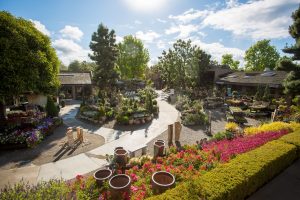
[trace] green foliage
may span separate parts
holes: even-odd
[[[23,92],[27,91],[31,91],[39,93],[50,94],[55,93],[59,85],[58,75],[59,69],[59,62],[54,49],[51,46],[51,42],[49,38],[35,28],[33,23],[22,18],[17,18],[5,11],[0,11],[0,25],[1,35],[0,44],[1,48],[0,55],[1,59],[0,60],[1,82],[0,87],[0,97],[18,95]]]
[[[73,72],[85,72],[94,71],[96,67],[96,64],[92,62],[85,62],[87,61],[80,62],[77,60],[75,60],[71,62],[68,67],[68,71]]]
[[[256,93],[254,97],[254,99],[258,101],[262,100],[262,98],[264,95],[264,89],[262,85],[258,85]]]
[[[162,79],[166,85],[170,88],[183,88],[206,84],[205,79],[203,72],[209,67],[210,61],[211,56],[197,46],[191,44],[191,40],[186,41],[182,40],[177,40],[173,45],[173,47],[167,51],[163,51],[162,56],[159,57],[159,61],[157,65],[157,69]]]
[[[161,195],[152,197],[152,199],[162,200],[163,199],[196,199],[219,200],[227,199],[230,200],[243,199],[251,194],[276,175],[292,163],[296,158],[296,146],[278,141],[272,141],[258,148],[243,154],[239,155],[228,163],[219,165],[212,170],[197,178],[192,182],[188,182],[181,184],[173,189],[167,191]],[[192,188],[188,187],[192,185]]]
[[[221,64],[223,65],[227,65],[233,70],[238,70],[240,62],[236,60],[237,61],[233,60],[233,55],[231,54],[224,54],[222,57],[222,59]]]
[[[271,99],[270,88],[267,86],[269,85],[267,85],[264,90],[264,93],[262,99],[265,101],[269,101]]]
[[[228,131],[223,131],[225,132],[219,132],[214,135],[213,134],[213,138],[217,140],[218,141],[225,139],[225,138],[229,140],[233,139],[235,136],[232,132]]]
[[[116,68],[116,62],[118,55],[118,48],[117,50],[115,31],[113,30],[109,31],[109,29],[102,24],[100,24],[96,32],[94,32],[92,36],[92,40],[90,43],[90,47],[93,52],[90,56],[91,60],[95,61],[96,67],[94,73],[94,79],[97,84],[100,88],[100,90],[104,90],[109,91],[115,86],[116,80],[118,76]]]
[[[47,102],[46,107],[47,116],[54,117],[58,116],[59,110],[59,109],[55,104],[52,98],[53,97],[48,96],[47,98]]]
[[[280,138],[279,140],[283,141],[287,143],[295,145],[297,148],[297,154],[299,158],[300,156],[300,129],[299,129],[294,132],[288,134]]]
[[[120,51],[117,61],[118,69],[120,70],[120,74],[122,79],[143,79],[145,76],[145,70],[149,61],[149,55],[148,51],[144,46],[141,40],[131,35],[127,36],[125,36],[123,42],[119,43],[118,45],[119,53]]]
[[[280,57],[278,52],[277,51],[275,46],[271,46],[270,44],[270,40],[268,40],[264,39],[259,41],[253,45],[246,51],[245,56],[246,65],[245,66],[246,70],[253,71],[263,71],[265,68],[274,69],[276,65],[276,63]]]

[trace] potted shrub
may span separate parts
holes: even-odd
[[[151,178],[151,182],[153,193],[154,194],[160,194],[171,188],[173,188],[175,185],[175,177],[171,173],[164,171],[158,171],[153,174]]]
[[[123,199],[124,197],[124,195],[129,198],[130,196],[131,179],[128,175],[124,174],[120,174],[113,176],[109,181],[109,185],[111,193],[112,199]]]
[[[108,169],[99,169],[101,170],[97,170],[94,174],[94,178],[96,181],[98,186],[100,187],[102,186],[104,181],[108,180],[112,175],[112,170]]]

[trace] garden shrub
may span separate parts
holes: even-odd
[[[198,199],[217,200],[230,199],[234,200],[239,199],[243,199],[251,194],[277,174],[291,164],[296,158],[296,147],[293,145],[285,143],[281,141],[272,141],[258,148],[246,153],[239,155],[228,163],[219,165],[214,169],[195,179],[193,183],[184,183],[172,189],[161,195],[153,197],[149,199]]]
[[[244,133],[247,135],[251,135],[256,134],[263,132],[275,131],[284,130],[289,130],[289,131],[293,130],[293,126],[295,126],[295,125],[279,121],[278,122],[274,122],[266,124],[261,125],[257,127],[249,127],[244,129]]]
[[[58,116],[59,110],[59,109],[55,104],[52,98],[48,96],[47,98],[47,102],[46,107],[47,116],[54,117]]]
[[[225,126],[225,130],[233,132],[235,132],[239,126],[237,126],[239,125],[233,122],[228,122]]]
[[[300,129],[299,129],[294,132],[286,135],[280,138],[279,140],[283,141],[287,143],[295,145],[297,147],[298,157],[300,157]]]

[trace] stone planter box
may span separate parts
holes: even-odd
[[[152,189],[154,194],[160,194],[171,188],[173,188],[175,185],[175,177],[171,173],[164,171],[158,171],[160,172],[155,172],[152,176],[151,181]]]
[[[104,181],[109,180],[109,179],[112,175],[112,171],[109,169],[101,169],[97,171],[94,174],[94,178],[96,181],[98,186],[100,187],[102,186]]]
[[[130,196],[131,178],[127,175],[123,174],[118,174],[120,175],[116,175],[109,179],[109,185],[111,193],[112,199],[123,199],[124,193],[126,193],[126,196],[130,197]]]

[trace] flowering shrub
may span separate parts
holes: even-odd
[[[239,126],[237,126],[239,125],[233,122],[228,122],[225,126],[225,130],[232,132],[236,132]]]
[[[257,127],[249,127],[244,129],[244,133],[247,135],[251,135],[256,134],[263,132],[273,131],[286,130],[290,131],[293,130],[292,126],[293,125],[288,123],[277,121],[279,122],[275,122],[261,125]]]
[[[203,145],[203,150],[206,151],[211,152],[221,160],[219,161],[226,162],[230,160],[230,159],[238,154],[240,154],[249,151],[258,147],[268,142],[269,141],[276,139],[290,132],[289,131],[288,129],[281,129],[283,130],[276,131],[262,132],[254,135],[242,137],[242,136],[236,138],[232,140],[223,140],[215,142],[211,142]]]

